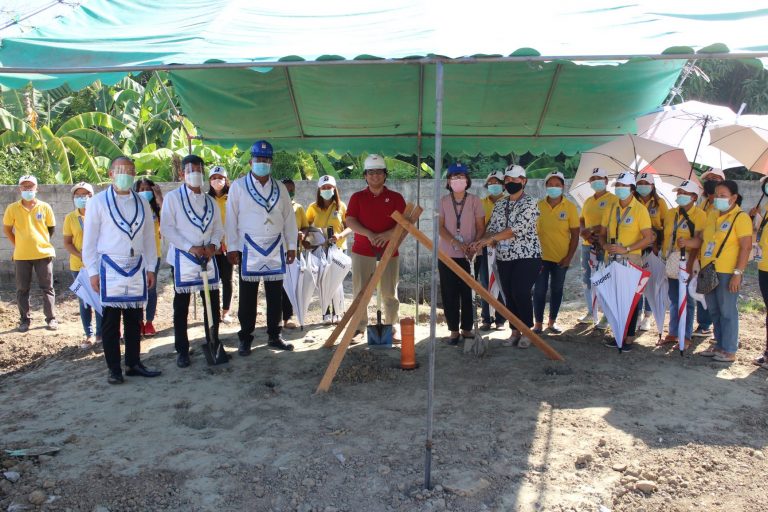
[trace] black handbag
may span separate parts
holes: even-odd
[[[700,270],[696,290],[698,294],[707,294],[712,292],[719,284],[719,278],[716,271],[715,262],[720,256],[729,236],[738,217],[743,212],[739,212],[734,218],[724,239],[716,255],[714,260],[709,263]]]

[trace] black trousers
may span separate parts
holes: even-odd
[[[174,296],[173,305],[174,337],[176,353],[188,355],[189,351],[188,326],[188,319],[189,307],[192,296],[192,293],[180,293],[176,292]],[[220,322],[219,290],[210,290],[210,297],[212,310],[213,328],[214,338],[210,341],[214,342],[218,337],[218,330]],[[204,296],[204,292],[200,291],[203,307],[203,316],[205,333],[206,339],[210,339],[211,334],[210,327],[208,323],[207,312]]]
[[[123,337],[125,342],[125,367],[131,367],[140,363],[140,327],[143,316],[143,308],[132,308],[126,309],[104,306],[102,314],[102,340],[104,354],[108,368],[114,372],[121,372],[120,327],[122,318],[124,329]]]
[[[438,267],[443,308],[449,330],[454,332],[460,330],[472,331],[473,326],[473,309],[471,288],[440,260]],[[451,258],[463,269],[471,275],[470,264],[466,258]]]
[[[256,322],[256,316],[259,282],[244,281],[241,276],[239,283],[239,295],[238,318],[241,328],[237,335],[241,341],[252,341]],[[264,282],[266,301],[267,331],[269,339],[277,338],[281,334],[283,280]]]
[[[216,254],[215,258],[219,271],[221,282],[222,309],[228,311],[230,310],[231,302],[233,291],[232,282],[233,270],[233,266],[229,261],[225,254]]]
[[[532,288],[542,268],[542,260],[538,258],[526,258],[507,261],[497,261],[502,290],[504,291],[507,309],[520,319],[529,328],[533,326]]]
[[[281,300],[282,308],[282,321],[288,321],[293,315],[293,307],[287,294],[284,288],[282,290],[282,296]]]

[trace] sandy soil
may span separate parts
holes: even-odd
[[[578,296],[578,269],[572,269],[561,323],[568,331],[547,338],[566,358],[565,364],[548,361],[535,347],[528,351],[500,346],[508,332],[492,332],[489,357],[477,360],[442,342],[437,349],[433,490],[423,491],[428,326],[417,327],[419,369],[408,373],[398,369],[399,350],[370,350],[363,344],[351,348],[329,394],[313,394],[332,352],[320,347],[331,330],[323,325],[285,333],[298,347],[292,354],[268,350],[261,315],[254,352],[248,359],[236,355],[226,368],[209,369],[197,349],[190,369],[177,369],[172,345],[171,286],[162,289],[157,322],[158,336],[142,343],[143,361],[164,371],[158,379],[128,378],[123,386],[108,386],[103,355],[76,349],[81,337],[76,302],[62,292],[59,301],[60,332],[45,332],[39,311],[28,334],[15,333],[16,311],[9,290],[2,291],[0,327],[0,448],[15,449],[44,445],[61,448],[54,456],[12,457],[1,451],[0,510],[141,511],[145,510],[404,511],[420,510],[621,511],[768,511],[768,464],[764,458],[768,435],[768,373],[750,364],[765,344],[762,312],[744,313],[739,361],[728,368],[698,356],[655,348],[655,330],[641,336],[639,349],[623,355],[602,346],[602,334],[575,322],[582,312]],[[236,324],[221,329],[229,350],[236,349]],[[193,327],[194,346],[203,338],[200,322]],[[745,304],[756,296],[753,285],[745,295]]]

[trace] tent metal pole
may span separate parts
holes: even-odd
[[[435,163],[433,181],[433,226],[432,237],[434,241],[433,245],[431,266],[430,325],[427,403],[427,435],[425,445],[425,474],[424,485],[425,489],[431,489],[431,472],[433,437],[434,395],[436,336],[437,313],[438,261],[439,212],[442,166],[442,135],[443,95],[444,91],[443,82],[443,62],[437,62],[436,67],[435,146]]]
[[[158,70],[154,70],[154,74],[157,80],[165,94],[172,108],[176,114],[179,119],[180,126],[182,130],[185,134],[187,138],[188,146],[188,151],[191,156],[192,153],[192,141],[193,137],[190,135],[183,122],[183,115],[176,106],[170,94],[165,85],[163,79],[159,75]],[[196,300],[195,302],[195,314],[194,318],[197,319],[196,310]]]
[[[417,161],[416,165],[417,177],[417,197],[416,204],[420,205],[421,174],[422,150],[422,132],[423,108],[424,66],[419,66],[419,73],[418,110],[417,140]],[[416,293],[415,316],[415,325],[419,324],[420,285],[420,244],[416,243]],[[416,224],[418,230],[420,227],[420,219],[417,217]]]

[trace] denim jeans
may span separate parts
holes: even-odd
[[[148,296],[145,311],[146,322],[153,322],[155,316],[157,304],[157,292],[158,282],[157,277],[159,269],[160,263],[160,258],[158,258],[156,264],[154,271],[156,279],[154,287],[148,289]]]
[[[731,293],[728,289],[728,287],[732,274],[721,273],[717,273],[720,282],[713,292],[706,295],[706,301],[709,313],[712,319],[714,328],[714,336],[716,340],[716,347],[719,349],[729,353],[736,353],[738,346],[739,325],[737,305],[738,293]]]
[[[698,327],[706,330],[711,328],[713,323],[711,316],[708,310],[704,308],[702,304],[697,302],[696,308],[696,312]]]
[[[670,302],[670,308],[669,333],[674,336],[678,336],[679,322],[678,312],[679,290],[679,280],[670,278],[668,281],[669,286],[668,295]],[[693,328],[694,314],[695,308],[694,304],[696,301],[688,294],[686,306],[686,314],[685,339],[691,339]]]
[[[83,327],[85,336],[90,337],[94,335],[92,324],[92,316],[93,312],[91,307],[82,301],[82,299],[79,299],[79,309],[80,317]],[[100,337],[102,336],[102,316],[96,313],[96,329],[95,336]],[[77,271],[71,271],[73,278],[76,279],[79,272]]]
[[[536,280],[533,291],[534,309],[534,315],[536,323],[542,323],[548,288],[550,292],[550,299],[549,320],[553,323],[556,319],[562,302],[564,283],[568,268],[559,266],[558,262],[548,261],[542,261],[542,269]]]
[[[488,289],[489,279],[489,274],[487,260],[487,248],[483,248],[482,254],[477,256],[475,260],[475,274],[479,283],[485,288]],[[481,317],[482,323],[491,324],[490,310],[490,304],[481,298]],[[495,324],[500,328],[505,325],[506,320],[497,310],[495,313]],[[505,303],[500,294],[497,298],[501,303]]]
[[[591,246],[587,245],[581,245],[581,264],[583,272],[584,296],[588,312],[590,315],[593,313],[592,308],[591,285],[591,269],[589,265]],[[597,258],[599,262],[603,261],[603,251],[597,251]]]

